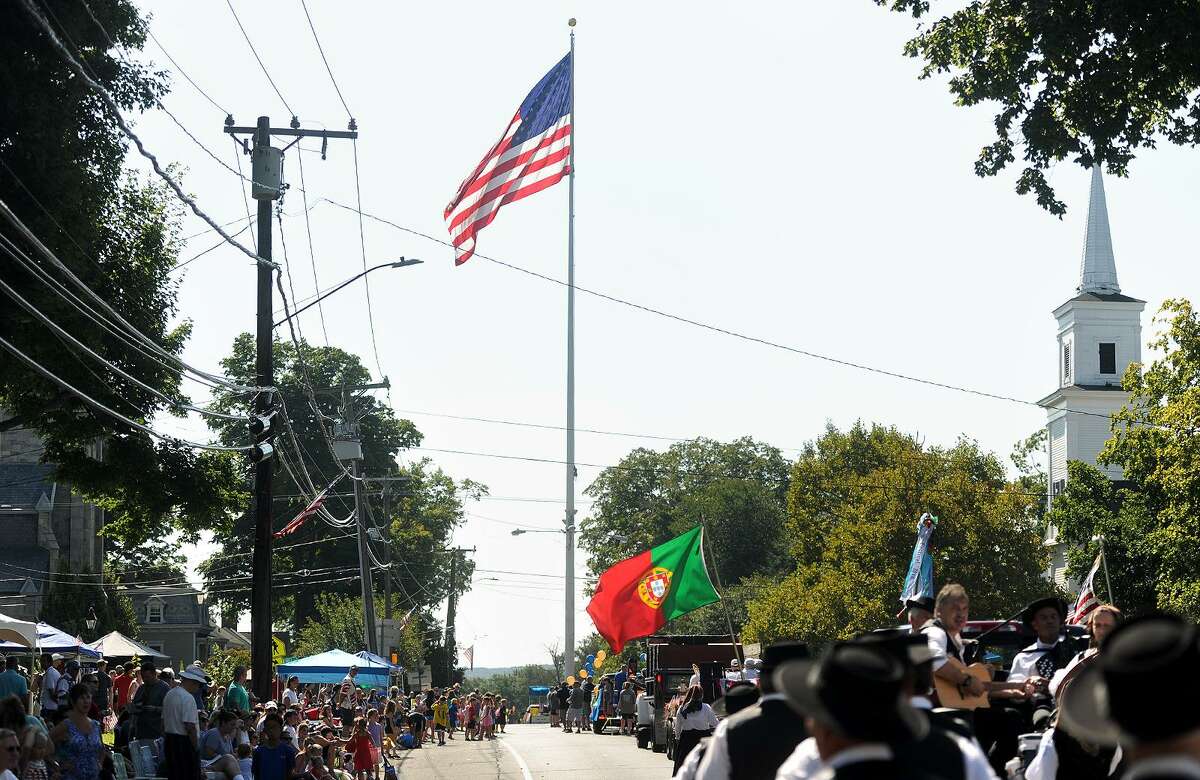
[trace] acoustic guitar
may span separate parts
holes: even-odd
[[[953,683],[934,674],[935,689],[940,707],[956,709],[973,710],[990,706],[988,695],[991,691],[1020,689],[1025,686],[1025,682],[992,682],[990,668],[982,663],[976,663],[961,668],[969,675],[983,682],[986,689],[984,693],[979,695],[972,695]]]

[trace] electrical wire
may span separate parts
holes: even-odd
[[[283,96],[258,53],[240,20],[232,3],[231,0],[226,0],[227,4],[236,23],[253,55],[274,91],[295,121],[296,115],[286,100]]]
[[[319,291],[320,287],[318,279],[316,261],[309,214],[311,208],[308,204],[307,193],[304,176],[303,155],[297,155],[301,184],[301,191],[304,207],[304,213],[307,239],[314,282],[314,290]],[[330,345],[322,303],[318,300],[317,307],[326,348]]]
[[[300,0],[303,9],[315,42],[332,84],[353,126],[354,119],[336,79],[333,73],[320,40],[305,0]]]
[[[89,87],[99,95],[101,99],[113,114],[115,120],[123,133],[133,141],[140,154],[148,160],[157,175],[165,181],[179,199],[190,208],[195,215],[207,223],[226,241],[240,250],[256,263],[275,266],[237,242],[214,221],[161,165],[157,157],[147,148],[142,140],[130,127],[122,115],[116,101],[106,88],[87,73],[85,69],[60,39],[46,18],[33,4],[33,0],[20,0],[23,7],[45,32],[53,47],[57,50],[73,72]]]
[[[905,374],[819,353],[733,330],[728,328],[679,315],[592,289],[573,285],[576,291],[613,303],[676,322],[729,337],[852,369],[936,388],[1042,409],[1038,402]],[[405,232],[453,249],[451,243],[414,229],[407,227],[328,198],[322,198],[325,202]],[[568,286],[566,281],[492,257],[477,252],[473,255],[508,269],[561,286]],[[1110,419],[1107,413],[1076,409],[1064,409],[1071,413]]]
[[[362,203],[357,148],[357,139],[352,139],[353,151],[356,201],[358,205],[358,223],[362,264],[364,273],[363,279],[371,343],[377,369],[381,379],[386,378],[380,361],[374,321],[369,279],[367,257],[365,246],[365,234],[361,207]],[[388,392],[390,398],[390,388]]]
[[[231,117],[231,112],[228,111],[219,104],[189,76],[155,36],[151,30],[147,29],[147,34],[163,53],[172,64],[177,72],[180,73],[191,86],[221,113]],[[99,27],[103,27],[93,13],[87,2],[83,2],[84,7],[87,9],[89,14]]]
[[[2,279],[0,279],[0,288],[12,299],[61,338],[66,340],[75,347],[82,350],[89,356],[106,366],[120,376],[154,395],[172,407],[185,409],[216,418],[235,420],[243,420],[241,416],[228,414],[201,408],[181,400],[172,398],[128,373],[93,350],[73,336],[35,307]],[[1,249],[15,259],[15,255],[5,247],[0,246]]]
[[[176,263],[169,273],[173,273],[187,266],[191,263],[197,260],[213,251],[226,245],[223,240],[184,260]],[[248,224],[236,232],[232,234],[235,238],[250,229],[252,225]]]
[[[0,214],[12,224],[38,252],[63,274],[81,292],[91,298],[111,319],[100,317],[92,312],[77,296],[67,290],[65,285],[52,277],[6,236],[0,233],[0,242],[19,254],[21,263],[31,274],[56,291],[84,315],[147,356],[152,356],[146,349],[174,363],[172,370],[181,372],[181,376],[189,372],[210,386],[221,385],[233,391],[256,392],[270,388],[255,388],[235,383],[223,376],[206,372],[189,365],[136,328],[69,269],[11,210],[4,201],[0,199]],[[134,344],[134,339],[142,345]]]

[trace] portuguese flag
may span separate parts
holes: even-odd
[[[702,552],[702,527],[697,526],[681,535],[640,554],[617,563],[600,576],[596,592],[586,608],[597,629],[615,653],[619,653],[627,641],[652,635],[669,620],[720,599],[708,576]]]

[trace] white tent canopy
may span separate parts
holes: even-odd
[[[148,658],[167,658],[167,656],[126,636],[120,632],[115,630],[87,645],[90,648],[107,658],[131,658],[135,656],[143,659]]]
[[[0,613],[0,641],[12,642],[31,649],[37,646],[37,624],[32,622],[19,620]]]

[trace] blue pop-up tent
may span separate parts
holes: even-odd
[[[100,653],[89,647],[78,638],[48,624],[40,621],[37,625],[37,650],[46,653],[55,653],[74,654],[81,658],[96,660],[102,657]],[[21,651],[30,652],[27,646],[13,642],[1,642],[0,651],[8,652]]]
[[[335,649],[287,663],[276,668],[277,674],[284,679],[295,675],[301,683],[330,684],[341,683],[351,666],[357,666],[356,684],[361,687],[368,687],[387,690],[391,666],[385,662],[375,661]]]
[[[375,664],[382,664],[388,666],[392,671],[399,672],[403,672],[403,667],[390,663],[390,661],[368,651],[364,650],[354,654],[358,657],[367,660]]]

